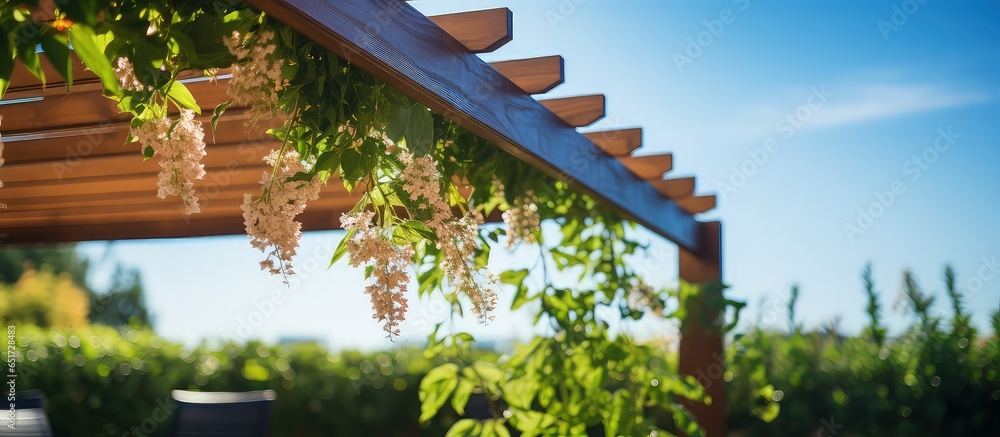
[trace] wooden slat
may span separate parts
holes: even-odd
[[[627,129],[593,132],[583,134],[596,145],[607,153],[613,156],[629,156],[636,150],[642,146],[642,128]]]
[[[547,92],[564,82],[564,60],[560,55],[499,62],[489,64],[528,94],[539,94]]]
[[[150,192],[154,196],[157,190],[157,171],[141,174],[74,179],[73,183],[62,183],[57,180],[49,180],[37,182],[18,182],[6,183],[1,193],[4,203],[13,204],[19,199],[43,196],[81,196],[108,193]],[[264,172],[270,171],[271,167],[266,165],[240,167],[231,171],[225,168],[207,168],[205,179],[201,181],[228,180],[231,185],[258,183]],[[200,185],[197,181],[194,188],[198,190],[200,186],[208,186],[210,182],[204,182]]]
[[[104,193],[80,196],[52,196],[25,198],[9,203],[6,211],[24,211],[57,209],[100,208],[109,206],[155,204],[164,201],[155,196],[155,191],[147,191],[138,192],[116,193]],[[249,193],[257,196],[261,190],[261,184],[244,184],[240,185],[220,184],[212,184],[205,186],[196,186],[196,194],[202,204],[218,200],[242,199],[244,194]]]
[[[15,227],[37,226],[41,224],[56,226],[153,221],[158,221],[175,219],[184,220],[186,216],[179,200],[173,197],[165,199],[157,199],[159,204],[141,204],[141,209],[134,205],[107,206],[99,209],[80,209],[69,212],[62,210],[37,210],[5,212],[0,222],[4,229]],[[242,199],[231,199],[212,202],[201,205],[200,217],[210,218],[215,217],[242,217]],[[359,197],[346,195],[328,195],[309,203],[319,209],[332,209],[340,211],[347,211],[357,203]]]
[[[664,195],[676,199],[686,197],[691,195],[695,188],[695,178],[691,177],[682,178],[651,181],[651,184]]]
[[[3,140],[5,145],[4,156],[7,165],[36,162],[71,163],[81,158],[119,154],[137,154],[140,147],[138,143],[125,143],[129,126],[127,121],[103,123],[96,126],[62,127],[13,135],[4,132]],[[219,122],[214,134],[209,123],[213,114],[207,112],[195,119],[202,121],[206,130],[205,141],[210,148],[214,144],[229,144],[242,143],[251,144],[259,142],[274,141],[274,137],[262,133],[268,128],[280,125],[280,121],[274,120],[260,121],[256,133],[247,133],[244,123],[248,118],[248,114],[239,109],[228,110]]]
[[[554,99],[543,100],[539,102],[550,110],[569,125],[575,127],[583,127],[591,125],[605,116],[605,96],[602,94],[591,95]]]
[[[661,180],[664,174],[672,169],[672,154],[658,154],[656,155],[650,155],[634,157],[619,157],[620,162],[634,174],[640,178],[645,180],[652,181]]]
[[[716,204],[716,195],[708,195],[706,196],[692,196],[680,199],[677,200],[677,203],[688,212],[691,214],[703,213],[715,208]]]
[[[155,156],[151,159],[143,161],[138,144],[131,144],[134,150],[130,153],[90,157],[76,161],[37,162],[7,165],[2,167],[3,180],[10,183],[40,181],[55,179],[61,181],[68,179],[152,173],[159,172],[159,158]],[[268,155],[271,151],[280,147],[280,141],[271,143],[261,143],[214,145],[206,145],[206,156],[200,161],[207,168],[237,169],[241,167],[261,164],[264,157]]]
[[[333,2],[317,2],[310,0],[248,0],[251,4],[321,45],[438,112],[445,114],[471,131],[548,174],[569,182],[575,189],[593,196],[605,206],[616,210],[662,236],[690,250],[698,251],[699,242],[696,237],[697,221],[672,200],[665,198],[648,183],[638,180],[617,160],[605,154],[573,128],[559,122],[557,117],[476,56],[447,42],[451,37],[417,10],[399,0],[340,0]],[[373,16],[380,18],[378,32],[372,31]]]
[[[433,16],[427,17],[473,53],[480,53],[491,52],[501,47],[513,39],[512,12],[506,8],[492,9]]]
[[[15,62],[15,67],[12,72],[9,87],[2,100],[9,100],[46,95],[55,95],[67,93],[65,80],[52,65],[43,53],[39,55],[43,59],[40,64],[46,79],[46,85],[43,92],[43,85],[33,74],[29,72],[19,60]],[[98,84],[98,90],[100,82],[96,75],[89,71],[86,67],[76,56],[72,54],[71,66],[74,83],[74,90],[77,90],[76,86],[86,87],[92,84]]]
[[[103,97],[99,90],[82,92],[73,92],[66,95],[46,96],[42,101],[0,105],[0,113],[4,117],[2,126],[5,132],[16,133],[50,128],[55,122],[62,126],[73,125],[97,125],[131,120],[131,115],[121,113],[114,101]],[[211,114],[217,105],[228,100],[225,84],[221,80],[218,85],[206,81],[185,84],[196,98],[204,113]]]
[[[245,227],[241,217],[221,217],[211,218],[191,216],[188,221],[180,219],[123,223],[106,223],[87,225],[61,226],[31,226],[15,228],[6,228],[2,231],[7,235],[3,239],[3,244],[47,243],[134,239],[195,237],[207,236],[241,234],[245,232]],[[309,208],[295,219],[301,222],[303,231],[338,229],[340,215],[338,210],[318,208]]]

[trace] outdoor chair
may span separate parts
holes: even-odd
[[[44,407],[44,397],[40,391],[33,390],[15,394],[16,398],[14,402],[15,414],[15,428],[8,427],[9,422],[6,416],[3,424],[0,428],[0,436],[7,437],[52,437],[53,433]]]
[[[261,436],[267,435],[271,403],[276,397],[275,391],[270,390],[247,392],[202,392],[175,390],[170,393],[176,404],[169,435],[181,437],[198,436]]]

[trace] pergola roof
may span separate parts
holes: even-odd
[[[551,175],[567,181],[688,250],[699,251],[699,224],[692,216],[715,206],[715,196],[694,196],[694,178],[662,179],[672,166],[672,155],[633,156],[642,143],[642,130],[637,128],[580,135],[575,128],[589,126],[604,116],[603,94],[537,101],[532,95],[546,92],[563,82],[563,58],[555,56],[487,64],[474,54],[494,50],[512,39],[512,13],[501,9],[426,17],[405,3],[392,0],[339,0],[335,2],[250,0],[250,3],[414,98]],[[243,233],[241,205],[244,193],[259,193],[258,181],[267,168],[261,159],[278,144],[267,135],[248,136],[244,124],[247,117],[239,108],[230,109],[220,121],[213,138],[207,133],[206,177],[196,185],[203,212],[186,217],[176,199],[161,200],[155,196],[158,167],[155,160],[143,162],[137,144],[125,144],[130,116],[120,113],[114,102],[102,96],[100,82],[78,62],[74,64],[74,84],[67,95],[64,83],[50,82],[45,87],[23,68],[16,68],[9,90],[0,104],[6,164],[0,168],[0,199],[9,206],[0,215],[0,231],[4,244],[199,236]],[[299,218],[305,230],[338,229],[340,215],[359,200],[333,179],[323,193]],[[225,74],[216,83],[193,73],[184,80],[203,109],[202,121],[207,125],[215,106],[227,99]],[[48,79],[61,77],[48,63],[43,63]]]

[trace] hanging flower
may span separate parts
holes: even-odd
[[[640,282],[631,288],[627,296],[626,303],[628,308],[633,311],[640,312],[651,312],[659,316],[663,315],[664,308],[663,301],[660,299],[659,294],[653,287],[644,282]]]
[[[224,43],[236,60],[234,64],[227,91],[234,105],[250,107],[251,115],[250,124],[254,125],[259,118],[269,118],[277,107],[278,99],[277,91],[280,91],[285,82],[282,78],[283,59],[274,55],[277,47],[274,41],[275,35],[273,31],[265,28],[256,34],[242,35],[235,30],[230,38],[225,38]]]
[[[538,200],[531,190],[524,195],[515,199],[509,209],[501,215],[507,227],[507,234],[508,238],[506,246],[508,249],[512,248],[520,241],[528,243],[532,243],[536,241],[534,230],[538,229],[541,221],[536,202]]]
[[[404,151],[399,158],[405,167],[400,176],[404,188],[420,214],[429,217],[424,224],[438,236],[436,246],[442,253],[444,261],[441,265],[453,286],[462,293],[469,297],[473,304],[473,311],[482,320],[492,319],[488,314],[496,308],[497,296],[493,287],[496,283],[495,277],[485,268],[477,268],[475,261],[475,253],[478,248],[478,226],[484,221],[476,209],[460,219],[454,218],[450,206],[441,195],[440,182],[441,176],[437,169],[437,163],[429,156],[416,157]]]
[[[140,91],[144,88],[142,83],[135,74],[133,66],[127,58],[117,58],[113,68],[114,73],[121,87],[129,90]],[[150,86],[150,92],[152,87]]]
[[[250,238],[252,246],[268,254],[260,264],[262,270],[268,270],[271,274],[294,275],[291,262],[298,246],[301,235],[301,223],[295,220],[296,216],[304,211],[308,202],[317,199],[323,183],[317,176],[307,181],[287,181],[288,178],[300,172],[310,171],[293,148],[287,148],[281,157],[278,150],[273,151],[263,160],[276,168],[274,172],[265,172],[260,182],[263,187],[263,192],[261,196],[245,194],[242,209],[247,233]]]
[[[179,196],[184,204],[184,212],[188,215],[201,212],[193,187],[193,180],[200,179],[205,175],[204,166],[200,161],[205,155],[204,133],[200,121],[194,121],[194,111],[182,108],[179,119],[173,120],[163,117],[145,121],[131,129],[130,135],[138,140],[143,148],[150,147],[156,156],[160,156],[161,171],[158,176],[158,197],[162,199],[168,195]]]
[[[397,244],[392,241],[393,229],[371,225],[375,214],[369,210],[341,215],[341,228],[355,232],[347,243],[347,248],[351,264],[355,267],[370,267],[369,283],[364,290],[370,297],[374,314],[373,318],[384,323],[383,328],[390,338],[400,335],[399,325],[405,318],[408,302],[405,296],[410,279],[406,269],[412,264],[414,249],[410,244]]]

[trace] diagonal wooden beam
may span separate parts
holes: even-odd
[[[540,103],[551,111],[570,126],[577,127],[583,127],[591,125],[605,116],[605,97],[602,93],[601,94],[589,95],[555,99],[541,100]]]
[[[489,64],[528,94],[541,94],[549,91],[564,82],[564,60],[560,55],[535,58],[497,62]]]
[[[664,174],[672,169],[672,154],[658,154],[656,155],[649,155],[634,157],[618,157],[619,161],[634,174],[640,178],[649,181],[656,181],[661,180]]]
[[[692,196],[680,199],[676,202],[689,213],[694,214],[703,213],[715,208],[716,204],[716,195],[709,195],[705,196]]]
[[[683,178],[651,181],[651,183],[659,192],[668,197],[676,199],[692,195],[695,188],[695,177],[687,177]]]
[[[491,9],[433,16],[427,17],[473,53],[482,53],[491,52],[511,41],[513,37],[512,14],[510,10],[506,8]]]
[[[642,128],[632,128],[626,129],[592,132],[583,135],[589,139],[596,145],[610,155],[615,156],[629,156],[636,150],[642,147]]]
[[[601,151],[589,140],[577,132],[475,55],[451,42],[453,38],[414,8],[397,0],[340,0],[333,2],[318,2],[310,0],[248,0],[250,4],[429,107],[457,122],[471,131],[548,174],[570,183],[573,188],[590,195],[603,204],[683,247],[698,252],[700,243],[696,237],[697,221],[672,200],[664,197],[648,183],[637,178],[621,163]]]

